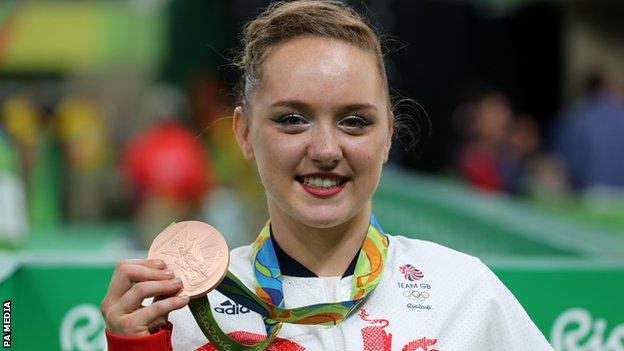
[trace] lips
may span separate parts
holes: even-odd
[[[294,179],[309,193],[315,196],[324,198],[336,195],[343,189],[350,178],[334,173],[313,173],[297,176]]]

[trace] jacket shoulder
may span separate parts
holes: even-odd
[[[432,262],[437,264],[441,264],[444,266],[462,264],[474,267],[476,266],[483,267],[484,265],[479,258],[433,242],[410,238],[400,235],[388,235],[394,256],[397,257],[412,257],[422,261]]]

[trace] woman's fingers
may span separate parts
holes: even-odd
[[[132,286],[133,282],[139,282],[153,280],[160,280],[171,279],[174,275],[172,271],[165,268],[164,262],[160,260],[125,260],[118,263],[113,274],[105,300],[109,299],[115,301],[121,298]]]
[[[158,331],[162,327],[166,326],[167,322],[167,317],[163,316],[159,316],[161,317],[158,317],[148,325],[148,330],[150,333],[154,333]]]
[[[172,311],[182,308],[188,304],[189,297],[185,295],[181,296],[175,296],[160,300],[142,308],[132,313],[131,316],[138,321],[147,321],[146,325],[151,325],[160,321],[164,318],[166,324],[166,316]]]
[[[172,295],[178,292],[182,286],[182,282],[180,278],[175,278],[170,280],[150,281],[145,281],[137,283],[121,297],[117,306],[117,307],[121,313],[130,313],[140,307],[144,299],[151,297],[166,295]]]
[[[118,263],[112,276],[108,291],[101,304],[101,309],[108,329],[119,335],[138,336],[148,334],[150,330],[156,330],[163,326],[167,323],[167,316],[170,311],[181,308],[187,304],[189,298],[181,297],[171,297],[183,287],[180,278],[175,278],[173,272],[165,268],[165,263],[160,260],[123,260]],[[149,297],[154,297],[153,304],[144,307],[140,304]]]
[[[118,262],[112,276],[109,288],[100,306],[108,328],[121,335],[132,335],[136,332],[142,333],[146,331],[148,321],[140,321],[128,318],[130,313],[139,308],[143,299],[164,294],[171,294],[179,291],[180,285],[170,283],[175,274],[166,268],[165,263],[161,260],[140,260],[123,260]],[[153,283],[143,286],[148,282]]]
[[[107,327],[115,334],[125,336],[141,336],[148,335],[151,331],[155,331],[166,324],[168,314],[172,311],[184,307],[188,302],[188,296],[173,296],[153,303],[147,306],[142,306],[135,311],[129,314],[121,314],[113,313],[112,320],[107,320]]]

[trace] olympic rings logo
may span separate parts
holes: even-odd
[[[429,292],[412,290],[413,291],[405,291],[403,292],[403,296],[411,300],[414,300],[423,301],[429,298],[430,296]]]

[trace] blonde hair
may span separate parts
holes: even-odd
[[[279,44],[298,37],[309,35],[340,40],[371,52],[375,57],[388,102],[389,112],[391,112],[389,91],[380,40],[378,35],[373,29],[355,10],[337,1],[303,0],[288,2],[281,1],[272,4],[256,18],[245,25],[243,33],[243,49],[236,64],[243,72],[239,90],[240,105],[246,106],[250,103],[262,80],[262,65],[274,47]]]

